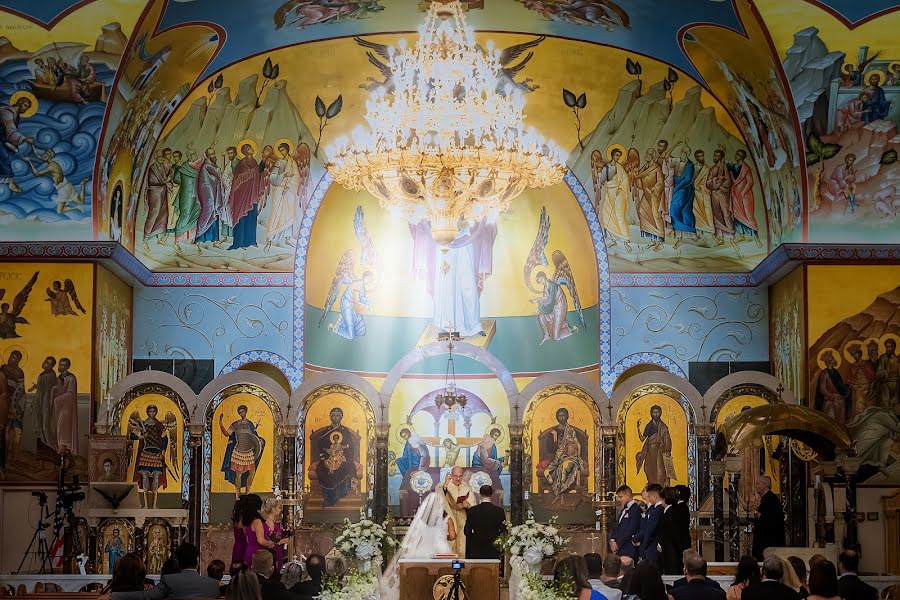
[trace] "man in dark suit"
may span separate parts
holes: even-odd
[[[799,600],[800,596],[795,590],[779,582],[784,574],[782,560],[774,554],[765,559],[762,568],[763,579],[761,583],[747,587],[742,591],[741,600]]]
[[[726,592],[717,585],[708,585],[707,574],[707,563],[698,553],[686,552],[683,563],[686,584],[680,587],[671,589],[670,595],[676,600],[726,600]]]
[[[322,590],[322,582],[325,570],[325,558],[318,554],[312,554],[306,560],[306,571],[309,579],[297,583],[289,590],[298,596],[300,600],[310,600],[320,594]]]
[[[483,485],[479,491],[481,502],[477,505],[466,510],[466,523],[464,529],[466,540],[466,558],[477,559],[501,559],[503,553],[493,544],[507,530],[505,512],[502,508],[492,504],[493,488],[489,485]]]
[[[755,516],[752,551],[752,555],[758,560],[762,560],[764,550],[769,547],[785,547],[785,527],[783,507],[780,498],[771,491],[771,478],[764,475],[759,477],[756,484],[756,490],[760,497],[760,504]]]
[[[682,557],[683,570],[684,576],[674,581],[671,588],[680,588],[685,586],[690,582],[690,578],[687,574],[687,566],[689,562],[698,558],[702,558],[698,552],[692,549],[688,549],[683,552]],[[718,590],[722,590],[721,585],[716,581],[704,575],[703,581],[704,585],[714,588]]]
[[[678,499],[675,505],[676,515],[676,530],[677,546],[680,552],[693,548],[693,542],[691,537],[690,524],[691,519],[689,503],[691,495],[691,491],[689,487],[685,485],[676,485],[674,487],[678,495]]]
[[[659,553],[657,548],[658,538],[657,533],[664,509],[661,497],[662,487],[658,484],[653,483],[646,486],[643,496],[647,504],[641,523],[640,529],[634,539],[634,543],[638,545],[640,557],[644,560],[648,560],[659,564]]]
[[[158,584],[146,590],[129,592],[117,592],[117,600],[161,600],[165,598],[218,598],[220,594],[220,582],[215,579],[201,575],[198,571],[198,565],[199,553],[197,547],[189,543],[183,543],[175,550],[175,557],[179,564],[180,572],[170,574],[162,576]]]
[[[274,567],[274,557],[271,551],[267,549],[262,549],[255,552],[252,559],[252,570],[256,573],[259,583],[262,600],[297,600],[285,587],[277,577]]]
[[[839,577],[838,584],[838,588],[840,596],[845,599],[864,600],[877,600],[878,595],[876,589],[862,581],[857,574],[860,557],[858,552],[854,550],[845,550],[839,555],[838,566]]]
[[[639,533],[642,514],[640,506],[634,499],[632,489],[626,485],[622,485],[617,489],[616,498],[622,508],[616,528],[609,542],[610,550],[621,556],[626,556],[636,559],[639,554],[638,547],[634,543],[634,537]]]

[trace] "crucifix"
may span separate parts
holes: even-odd
[[[456,440],[456,447],[444,448],[448,456],[454,459],[453,464],[447,466],[456,466],[455,463],[461,448],[469,448],[478,444],[482,438],[478,437],[457,437],[456,418],[450,417],[447,424],[447,433],[442,436],[438,430],[436,436],[422,436],[421,439],[429,446],[434,448],[434,465],[440,467],[440,451],[443,446],[444,439],[451,439],[450,436]],[[436,429],[440,429],[440,420],[436,424]]]

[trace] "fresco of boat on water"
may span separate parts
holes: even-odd
[[[0,238],[25,240],[44,239],[91,239],[92,173],[108,92],[127,42],[133,8],[120,15],[129,19],[127,26],[109,20],[97,21],[96,10],[86,14],[78,11],[66,18],[81,23],[77,36],[69,23],[60,34],[42,29],[16,16],[8,15],[7,36],[0,38],[0,120],[3,124],[0,160]]]

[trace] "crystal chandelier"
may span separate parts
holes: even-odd
[[[521,89],[500,82],[500,51],[489,45],[487,52],[476,45],[472,28],[467,26],[459,1],[432,2],[414,48],[408,48],[402,39],[399,52],[390,48],[391,92],[381,85],[366,102],[368,129],[357,127],[352,134],[352,141],[342,137],[328,151],[328,169],[336,181],[353,190],[364,189],[379,199],[381,206],[414,222],[426,217],[430,222],[434,240],[444,249],[457,237],[459,223],[506,211],[511,201],[526,189],[552,185],[562,180],[566,164],[561,148],[544,140],[536,131],[523,127],[525,100]]]
[[[435,396],[434,402],[438,409],[445,408],[452,411],[455,407],[465,408],[467,402],[467,398],[464,394],[458,393],[456,385],[454,362],[452,352],[452,336],[449,343],[449,354],[445,377],[445,383],[443,391]]]

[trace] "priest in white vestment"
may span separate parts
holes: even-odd
[[[448,517],[452,519],[457,533],[456,540],[451,542],[452,551],[462,558],[466,556],[465,527],[467,517],[466,509],[476,505],[475,495],[468,483],[463,480],[463,468],[458,466],[453,468],[443,483],[437,487],[436,493],[443,495],[445,507]]]

